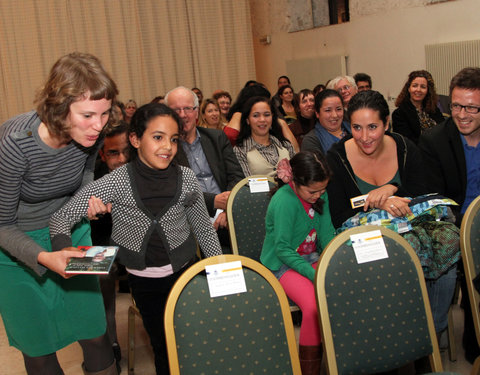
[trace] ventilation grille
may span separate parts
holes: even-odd
[[[453,76],[465,67],[480,67],[480,40],[474,40],[472,41],[467,41],[427,45],[425,46],[426,62],[426,68],[432,75],[434,79],[438,94],[445,95],[449,95],[449,88],[450,82]]]

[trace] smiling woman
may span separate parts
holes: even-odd
[[[234,150],[245,176],[258,175],[272,176],[276,174],[276,168],[279,161],[285,158],[290,159],[295,153],[293,147],[289,141],[285,139],[277,119],[276,113],[270,100],[264,97],[253,97],[246,102],[243,108],[241,118],[241,127]]]
[[[327,188],[333,225],[338,229],[350,218],[360,212],[376,209],[385,211],[393,217],[404,217],[411,213],[409,204],[412,198],[429,193],[426,183],[425,172],[421,153],[414,143],[399,134],[389,132],[389,109],[386,101],[381,94],[375,91],[363,91],[353,97],[349,106],[352,135],[333,145],[327,155],[327,159],[335,177],[329,184]],[[445,293],[441,298],[432,297],[431,302],[436,331],[440,332],[447,327],[447,315],[455,284],[455,278],[450,276],[456,272],[455,265],[450,264],[446,267],[448,271],[430,282],[427,287],[429,295],[434,296],[441,290]],[[446,257],[442,259],[432,257],[430,250],[422,245],[428,241],[424,237],[421,245],[416,246],[411,242],[420,258],[426,261],[421,265],[434,264],[447,265]],[[367,194],[364,207],[354,208],[350,199]],[[412,221],[411,226],[419,233],[422,229]]]
[[[89,54],[73,53],[59,59],[52,68],[46,83],[37,96],[37,110],[22,114],[6,122],[0,129],[0,233],[0,276],[3,287],[0,293],[0,311],[8,333],[10,344],[23,352],[27,374],[62,373],[55,354],[57,350],[79,340],[84,352],[84,365],[87,373],[101,371],[105,374],[114,374],[116,370],[111,346],[105,334],[105,314],[97,278],[92,276],[73,277],[67,280],[64,270],[69,258],[84,256],[74,246],[91,244],[89,223],[80,223],[74,227],[72,245],[52,252],[49,236],[49,219],[81,186],[93,178],[93,170],[97,151],[101,143],[98,139],[103,127],[110,121],[111,105],[118,93],[116,86],[97,58]]]
[[[430,73],[424,70],[411,72],[401,92],[397,98],[395,103],[398,108],[392,113],[392,123],[394,131],[407,137],[416,143],[423,132],[444,120],[443,116],[437,105],[438,98],[436,93],[434,81]]]

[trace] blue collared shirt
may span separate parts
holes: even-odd
[[[186,154],[191,168],[194,172],[196,176],[202,191],[215,194],[220,194],[221,192],[220,188],[213,175],[200,142],[200,133],[196,129],[196,138],[190,145],[186,142],[182,142],[182,147]]]
[[[480,143],[475,147],[469,146],[464,136],[460,134],[462,141],[464,151],[465,155],[466,164],[467,180],[467,184],[465,198],[464,202],[461,209],[461,213],[464,214],[469,205],[474,199],[480,195]]]

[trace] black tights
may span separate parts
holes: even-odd
[[[90,372],[95,372],[103,370],[110,366],[113,362],[114,358],[112,349],[106,334],[93,339],[81,340],[78,341],[81,346],[83,352],[85,369]],[[59,364],[56,353],[52,353],[47,355],[36,357],[31,357],[22,352],[23,355],[27,374],[32,375],[63,375],[64,373]]]

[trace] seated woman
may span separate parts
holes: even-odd
[[[299,152],[289,162],[281,160],[290,170],[282,176],[281,186],[273,196],[268,208],[266,218],[266,234],[261,255],[261,262],[274,273],[283,287],[288,297],[298,305],[302,312],[302,321],[300,330],[299,345],[300,362],[303,375],[320,374],[321,350],[321,337],[313,282],[319,254],[334,236],[334,229],[331,222],[328,205],[328,197],[325,191],[331,174],[324,156],[318,152]]]
[[[234,151],[241,166],[245,176],[258,175],[272,176],[276,174],[277,165],[279,161],[285,158],[290,159],[295,153],[293,147],[289,141],[285,139],[278,123],[276,114],[270,100],[264,97],[253,97],[246,102],[241,115],[241,128]]]
[[[356,94],[349,104],[349,111],[351,122],[352,135],[344,138],[330,149],[326,156],[334,177],[328,187],[331,215],[333,224],[337,229],[348,219],[362,210],[362,206],[353,210],[350,199],[362,195],[368,194],[363,209],[376,208],[384,210],[395,217],[405,216],[411,212],[408,197],[414,197],[428,193],[424,179],[424,170],[420,151],[411,141],[398,134],[388,132],[389,122],[389,109],[386,101],[381,94],[375,91],[366,91]],[[456,273],[456,265],[436,280],[430,280],[427,284],[436,330],[440,332],[446,328],[448,311],[455,287]]]
[[[337,91],[330,89],[326,89],[317,94],[315,98],[315,113],[318,120],[315,125],[315,128],[304,137],[301,148],[302,151],[311,150],[311,151],[318,150],[324,154],[329,150],[332,145],[351,133],[349,122],[343,121],[344,115],[344,109],[341,95]]]
[[[289,123],[293,122],[292,120],[296,119],[296,114],[294,106],[294,93],[293,88],[289,85],[285,85],[278,88],[277,96],[281,99],[281,103],[278,107],[279,112],[282,117]]]
[[[315,114],[315,107],[314,109],[315,100],[313,92],[309,89],[302,89],[298,94],[297,99],[294,103],[294,106],[297,118],[294,122],[289,125],[289,127],[296,139],[300,147],[302,143],[304,137],[308,132],[314,128],[316,119]]]
[[[127,123],[130,123],[131,119],[137,108],[137,104],[136,103],[133,99],[129,99],[126,103],[125,105],[125,109],[126,115],[124,119]]]
[[[214,99],[208,98],[203,103],[201,107],[200,114],[200,121],[199,126],[207,128],[222,130],[223,129],[223,125],[221,121],[221,113],[219,105]]]
[[[232,146],[235,146],[238,135],[240,131],[240,121],[243,107],[248,99],[257,96],[261,96],[270,99],[270,93],[264,86],[257,83],[247,85],[241,90],[232,106],[231,107],[227,117],[228,123],[223,130],[231,142]],[[278,123],[280,127],[283,135],[293,146],[297,153],[299,150],[299,146],[293,134],[284,120],[278,118]]]
[[[430,128],[443,121],[444,117],[437,106],[438,98],[436,93],[434,81],[430,73],[424,70],[420,70],[411,72],[401,92],[397,98],[395,104],[398,108],[392,113],[392,125],[394,131],[403,135],[411,140],[417,144],[420,136],[425,130]]]

